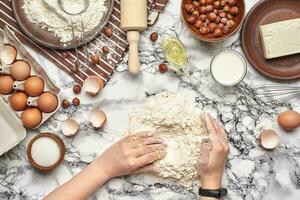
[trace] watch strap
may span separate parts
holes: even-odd
[[[224,197],[226,196],[228,192],[226,188],[214,189],[216,190],[208,189],[204,189],[200,187],[199,190],[199,195],[204,197],[208,197],[219,198]]]

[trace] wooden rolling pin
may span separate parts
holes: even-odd
[[[140,37],[140,32],[145,30],[147,27],[147,0],[121,0],[121,29],[125,31],[127,31],[127,40],[129,44],[129,52],[128,69],[130,73],[134,74],[138,74],[139,72],[140,65],[138,52],[138,48]]]

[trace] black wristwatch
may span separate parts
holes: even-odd
[[[228,192],[226,188],[222,188],[213,190],[207,189],[202,189],[200,186],[199,191],[199,195],[203,197],[208,197],[219,198],[224,197],[226,196]]]

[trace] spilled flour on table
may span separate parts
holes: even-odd
[[[200,152],[200,145],[203,138],[207,136],[205,125],[201,120],[201,114],[202,110],[196,107],[194,102],[194,98],[185,93],[181,94],[174,94],[165,92],[156,95],[147,99],[144,105],[132,111],[129,115],[129,132],[132,133],[148,130],[154,130],[159,137],[161,137],[168,146],[167,155],[165,158],[157,162],[160,167],[160,172],[158,175],[164,178],[171,178],[187,186],[192,180],[198,179],[197,166],[197,162]]]
[[[72,23],[74,28],[75,36],[80,37],[82,31],[81,20],[84,26],[85,32],[89,32],[97,27],[107,9],[105,5],[105,0],[89,0],[89,5],[86,11],[79,15],[70,15],[64,12],[59,5],[58,0],[24,0],[24,4],[23,8],[25,12],[28,19],[32,22],[51,32],[56,36],[60,38],[60,42],[65,43],[69,42],[73,40]],[[76,13],[84,8],[83,4],[84,0],[64,0],[64,7],[67,12]]]

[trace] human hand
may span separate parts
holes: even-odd
[[[147,172],[158,173],[158,166],[152,163],[166,156],[166,152],[167,145],[163,143],[162,139],[157,137],[153,136],[153,133],[147,132],[141,132],[125,138],[121,140],[113,145],[108,149],[100,156],[95,160],[101,168],[108,176],[110,178],[129,174],[134,173]]]
[[[198,161],[199,165],[198,169],[201,177],[201,187],[205,189],[217,189],[221,188],[221,184],[223,173],[229,152],[229,148],[226,135],[224,128],[220,123],[215,121],[209,114],[205,114],[205,120],[207,127],[209,133],[211,137],[209,140],[205,139],[202,141],[200,155]]]

